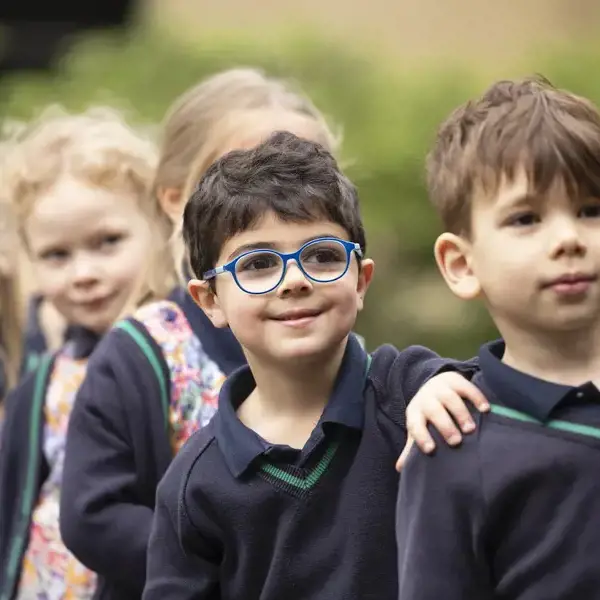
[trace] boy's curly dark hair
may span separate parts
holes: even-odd
[[[231,237],[252,227],[258,218],[270,211],[284,222],[313,222],[321,219],[336,223],[347,231],[350,241],[359,243],[364,253],[366,244],[364,228],[360,214],[358,196],[355,187],[341,171],[334,157],[317,143],[302,139],[289,132],[276,132],[255,148],[230,152],[211,165],[200,180],[184,211],[183,234],[193,272],[201,280],[206,271],[215,267],[223,245]]]

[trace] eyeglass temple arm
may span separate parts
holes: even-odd
[[[217,275],[222,273],[225,272],[225,268],[223,266],[219,266],[215,268],[208,271],[203,274],[203,279],[206,280],[214,278]]]

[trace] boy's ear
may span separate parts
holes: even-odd
[[[215,327],[220,328],[228,327],[228,322],[221,308],[219,300],[216,294],[207,281],[193,279],[188,282],[188,290],[193,300],[203,311],[211,321]]]
[[[375,266],[373,259],[365,259],[361,261],[361,267],[358,278],[357,284],[358,306],[359,311],[363,309],[365,296],[373,277]]]
[[[480,283],[472,268],[471,244],[462,237],[447,232],[440,235],[437,239],[434,246],[434,254],[438,267],[450,290],[458,297],[464,300],[470,300],[479,296],[481,292]]]

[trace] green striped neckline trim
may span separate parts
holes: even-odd
[[[315,486],[326,471],[337,451],[340,443],[336,441],[330,444],[317,464],[308,472],[305,477],[299,477],[284,470],[265,460],[260,466],[260,470],[273,477],[287,484],[304,491],[309,490]]]
[[[538,420],[525,413],[513,409],[498,405],[492,403],[491,408],[492,413],[514,420],[536,424],[552,429],[564,431],[594,438],[600,439],[600,428],[592,426],[580,424],[562,420],[551,420],[544,422]]]
[[[340,440],[335,440],[329,444],[323,455],[317,464],[302,477],[293,474],[286,470],[276,466],[263,457],[260,464],[259,469],[267,475],[299,490],[303,491],[307,491],[313,488],[318,482],[327,470],[337,451],[340,445]],[[372,360],[371,354],[367,354],[365,363],[364,380],[366,381]]]

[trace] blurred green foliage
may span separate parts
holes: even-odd
[[[366,338],[370,348],[387,341],[400,346],[417,343],[431,346],[443,354],[464,357],[474,354],[482,341],[497,335],[482,307],[462,304],[449,294],[437,273],[432,255],[432,245],[440,226],[427,200],[423,182],[423,160],[440,121],[456,106],[488,85],[485,74],[449,67],[401,76],[385,60],[312,36],[297,36],[283,43],[221,38],[199,40],[196,45],[182,44],[160,30],[137,30],[124,38],[101,35],[79,41],[56,77],[25,74],[4,79],[0,88],[0,105],[5,115],[27,120],[48,103],[59,103],[74,111],[98,103],[110,103],[124,110],[134,123],[158,123],[175,97],[203,77],[231,66],[250,65],[262,67],[271,74],[295,80],[334,123],[343,126],[344,140],[341,156],[361,195],[371,255],[377,262],[376,277],[357,328]],[[535,56],[535,71],[543,73],[555,83],[600,101],[600,79],[594,75],[600,54],[600,48],[572,48],[565,52]]]

